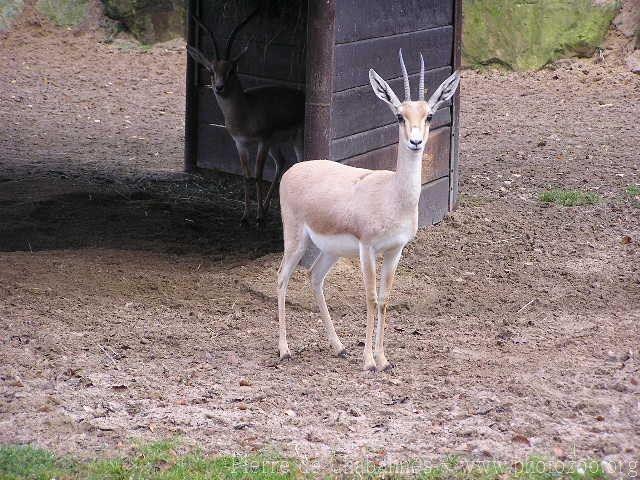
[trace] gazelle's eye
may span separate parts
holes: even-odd
[[[426,122],[431,122],[433,117],[433,115],[432,114],[428,114],[426,120],[428,121]]]
[[[400,114],[398,114],[397,117],[398,122],[400,123],[404,123],[404,117]]]

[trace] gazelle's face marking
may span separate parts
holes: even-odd
[[[211,84],[212,88],[217,95],[224,95],[226,92],[226,88],[230,78],[235,75],[236,69],[236,64],[234,61],[226,60],[212,61],[209,70],[211,77]]]
[[[400,143],[410,150],[417,152],[423,150],[426,145],[429,132],[429,128],[432,116],[429,106],[426,101],[411,101],[404,102],[397,107],[397,116],[399,124],[400,136]]]

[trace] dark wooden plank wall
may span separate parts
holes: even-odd
[[[391,86],[402,100],[404,95],[402,78],[397,52],[402,47],[412,89],[412,98],[416,99],[419,76],[419,52],[425,57],[427,96],[453,71],[456,10],[456,0],[423,0],[369,1],[364,9],[360,0],[338,0],[336,4],[335,64],[334,91],[332,105],[330,158],[352,165],[380,169],[395,169],[398,135],[397,121],[387,106],[376,98],[369,85],[368,70],[373,67]],[[441,220],[449,210],[450,182],[452,156],[452,105],[446,104],[437,112],[432,123],[429,141],[423,159],[422,192],[420,207],[420,224],[425,225]]]
[[[238,53],[247,44],[251,47],[239,62],[238,71],[244,88],[275,84],[304,89],[305,77],[305,49],[307,0],[294,0],[285,4],[276,0],[217,0],[209,2],[200,1],[199,16],[215,36],[222,56],[230,34],[234,27],[260,4],[262,9],[239,34],[234,43],[232,56]],[[204,68],[199,67],[197,77],[197,97],[198,109],[197,116],[198,130],[197,137],[198,167],[211,168],[235,174],[242,174],[235,145],[224,127],[224,119],[210,86],[210,76]],[[207,35],[199,29],[194,40],[201,50],[213,59],[214,51]],[[272,162],[268,161],[265,168],[265,179],[271,179],[274,173]],[[283,152],[292,163],[295,157],[289,148]]]

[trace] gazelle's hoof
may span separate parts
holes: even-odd
[[[377,370],[381,372],[383,371],[387,371],[392,370],[393,366],[387,359],[383,352],[377,354],[374,353],[374,357],[376,362],[377,368]]]
[[[377,371],[376,370],[376,366],[374,361],[372,360],[370,361],[365,361],[363,368],[364,371],[373,372]]]
[[[386,362],[386,364],[381,365],[378,367],[378,371],[383,372],[387,372],[391,371],[394,367],[394,366],[392,363],[388,362]]]
[[[282,362],[291,359],[291,353],[289,349],[284,350],[286,351],[281,351],[279,357],[280,362]]]

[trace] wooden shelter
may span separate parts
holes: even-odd
[[[397,52],[402,47],[413,91],[416,96],[419,70],[419,52],[425,57],[427,96],[460,65],[461,30],[461,0],[188,0],[188,12],[198,16],[214,34],[219,44],[224,45],[232,28],[261,3],[261,13],[245,27],[236,42],[236,46],[250,44],[250,48],[238,66],[244,88],[266,84],[281,84],[303,89],[306,95],[305,130],[305,159],[330,159],[352,165],[370,168],[394,169],[398,136],[397,122],[386,105],[375,97],[369,84],[368,70],[373,67],[401,96],[402,80]],[[189,172],[199,168],[209,168],[237,174],[241,173],[234,144],[224,128],[224,120],[209,85],[209,74],[189,58],[187,69],[187,92],[185,167]],[[420,203],[420,225],[439,222],[458,202],[458,135],[459,93],[452,103],[441,108],[434,117],[431,133],[423,161],[422,193]],[[188,43],[212,55],[207,36],[188,18]],[[265,171],[266,179],[273,175],[272,171]]]

